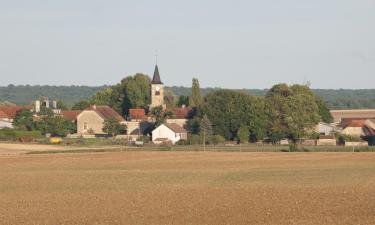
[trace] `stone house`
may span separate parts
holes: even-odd
[[[104,134],[103,129],[103,124],[105,120],[113,118],[115,119],[119,122],[123,124],[125,124],[125,119],[119,114],[114,110],[108,106],[98,106],[94,105],[89,109],[82,111],[77,117],[77,131],[78,135],[95,134]]]

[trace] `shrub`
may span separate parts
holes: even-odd
[[[151,140],[149,136],[146,136],[144,135],[139,137],[138,136],[137,141],[140,141],[144,143],[150,143]]]
[[[224,137],[223,137],[219,135],[213,135],[211,138],[211,142],[214,144],[221,144],[225,142],[225,141]]]
[[[30,141],[34,139],[43,138],[43,136],[40,131],[27,131],[21,130],[7,129],[3,129],[1,130],[0,131],[0,139],[5,140],[19,140]]]

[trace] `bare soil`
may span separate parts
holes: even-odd
[[[231,224],[235,225],[248,224],[375,224],[375,153],[234,153],[212,152],[144,152],[122,152],[27,155],[1,155],[0,160],[0,224],[194,224]]]

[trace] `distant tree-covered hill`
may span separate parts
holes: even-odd
[[[14,85],[9,85],[6,87],[0,87],[0,101],[3,102],[8,101],[20,105],[28,105],[36,100],[41,97],[48,97],[52,100],[59,100],[63,101],[66,105],[70,106],[79,101],[85,99],[87,99],[100,90],[107,87],[107,86],[90,87],[86,86],[51,86],[47,85],[43,86],[35,85],[37,86],[23,85],[16,86]]]
[[[4,87],[0,87],[0,104],[5,102],[8,104],[12,103],[20,105],[28,105],[37,99],[44,96],[48,97],[52,100],[62,100],[66,105],[71,106],[75,103],[81,100],[88,99],[97,92],[109,86],[99,86],[95,87],[83,86],[40,86],[20,85],[18,86],[12,85]],[[375,89],[362,89],[358,90],[340,89],[336,90],[332,89],[314,89],[313,91],[324,100],[331,109],[347,109],[370,108],[375,108]],[[177,96],[184,95],[191,95],[191,88],[173,86],[166,89],[172,90]],[[239,89],[238,91],[249,93],[258,96],[263,96],[267,93],[268,89]],[[221,88],[202,88],[202,94],[204,95]]]

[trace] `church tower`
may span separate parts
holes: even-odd
[[[165,109],[164,98],[164,85],[161,81],[158,67],[156,64],[153,78],[151,84],[151,102],[150,109],[154,108],[155,107],[162,106],[164,110]]]

